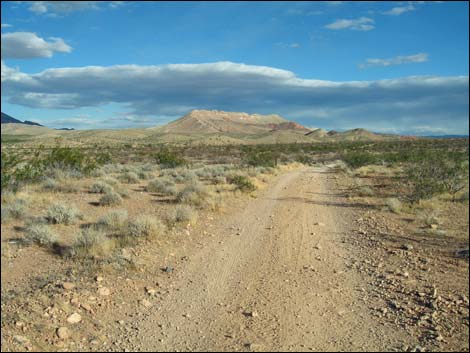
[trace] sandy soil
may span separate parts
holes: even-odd
[[[418,238],[408,233],[400,218],[347,198],[339,176],[325,167],[304,167],[277,175],[256,197],[233,200],[223,214],[203,215],[195,228],[181,229],[182,233],[127,251],[138,259],[137,269],[120,272],[91,268],[84,274],[73,269],[64,274],[66,262],[48,262],[47,272],[55,275],[46,277],[39,287],[7,300],[4,293],[32,286],[19,280],[15,284],[10,273],[2,273],[2,309],[8,309],[2,324],[2,351],[22,350],[134,351],[437,351],[441,350],[468,351],[468,260],[455,258],[444,242]],[[2,257],[2,264],[15,269],[28,260],[22,255],[35,256],[35,263],[46,260],[47,254],[34,255],[35,248],[28,248],[19,253],[14,250],[11,258]],[[82,322],[70,326],[65,319],[74,312],[82,314]],[[62,326],[68,327],[68,338],[58,339],[56,329]],[[75,283],[72,290],[64,290],[61,284],[66,281]],[[102,287],[109,289],[110,295],[99,294]],[[96,276],[102,276],[104,280],[96,282]]]

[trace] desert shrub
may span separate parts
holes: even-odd
[[[140,180],[147,180],[151,178],[152,176],[152,174],[148,172],[144,171],[139,171],[137,175]]]
[[[453,202],[456,198],[456,195],[467,187],[468,183],[468,155],[456,153],[440,153],[422,152],[416,154],[411,162],[404,168],[404,176],[408,182],[409,190],[409,198],[412,203],[422,200],[429,199],[438,194],[446,192],[451,194]]]
[[[49,223],[56,224],[67,224],[65,225],[73,224],[79,219],[81,218],[81,214],[75,207],[71,206],[61,203],[55,203],[47,208],[46,218]]]
[[[119,185],[114,187],[114,191],[119,194],[122,198],[129,198],[130,196],[129,190],[123,186]]]
[[[119,173],[123,171],[123,165],[119,164],[107,164],[102,167],[103,171],[108,174],[111,173]]]
[[[26,227],[24,236],[23,241],[28,244],[35,243],[40,245],[49,247],[53,245],[53,244],[57,242],[57,235],[53,231],[50,226],[43,224],[31,224]]]
[[[99,219],[97,223],[98,227],[107,229],[113,232],[118,232],[123,230],[127,226],[128,218],[128,214],[126,210],[112,210],[104,216]]]
[[[47,179],[43,182],[42,187],[44,190],[53,191],[57,190],[58,186],[59,183],[54,179],[52,178],[45,178]]]
[[[468,190],[464,192],[460,194],[460,195],[456,200],[460,202],[467,202],[468,204],[469,200],[469,192]]]
[[[374,154],[367,152],[350,152],[343,154],[341,158],[346,164],[352,168],[356,168],[377,163],[378,159]]]
[[[154,164],[146,164],[141,167],[141,169],[142,171],[147,172],[153,172],[157,170],[158,170],[158,166]]]
[[[56,146],[50,150],[46,151],[41,147],[36,150],[32,155],[27,155],[21,156],[17,154],[2,152],[1,167],[2,191],[4,188],[16,191],[25,183],[36,182],[40,180],[44,177],[53,175],[55,171],[60,170],[71,175],[75,172],[79,177],[83,174],[88,175],[106,160],[103,154],[99,153],[93,156],[86,154],[79,148],[65,147]]]
[[[162,148],[158,153],[156,153],[154,157],[156,162],[162,167],[165,168],[174,168],[180,166],[186,165],[187,161],[181,156],[174,152],[173,152],[166,148]]]
[[[164,226],[162,222],[155,217],[147,215],[137,217],[134,221],[129,222],[127,231],[126,235],[131,238],[152,237],[162,234],[164,231]]]
[[[164,195],[173,196],[177,194],[176,186],[175,186],[174,182],[166,178],[158,178],[149,182],[146,188],[146,191],[151,192],[159,193]]]
[[[217,184],[226,184],[227,182],[227,178],[224,176],[218,176],[214,178],[214,183]]]
[[[67,254],[74,257],[104,257],[110,254],[113,249],[115,244],[111,239],[106,236],[104,232],[95,228],[89,227],[82,230],[75,239],[73,243],[68,250]]]
[[[27,213],[28,200],[21,198],[14,198],[13,201],[7,204],[2,204],[1,209],[1,222],[5,222],[11,219],[21,219],[25,217]]]
[[[439,212],[436,210],[423,209],[418,213],[418,217],[426,226],[430,227],[434,225],[438,225],[442,223],[439,217]]]
[[[210,195],[206,187],[202,184],[198,182],[193,182],[182,189],[177,195],[177,201],[183,203],[192,204],[198,206],[203,206],[210,196]]]
[[[256,186],[245,176],[241,175],[235,175],[237,176],[230,177],[228,181],[236,186],[236,190],[237,189],[243,192],[250,192],[256,190]]]
[[[127,183],[132,184],[138,183],[139,182],[139,178],[137,174],[134,172],[128,171],[120,176],[120,180]]]
[[[358,188],[357,193],[358,195],[363,197],[368,196],[373,196],[375,194],[374,191],[371,187],[367,186],[362,186]]]
[[[119,182],[116,178],[108,176],[109,177],[105,177],[101,179],[101,181],[108,184],[112,186],[115,186],[119,184]]]
[[[95,181],[90,187],[90,192],[93,193],[109,193],[113,191],[113,187],[107,183],[102,181]]]
[[[64,193],[75,193],[80,191],[80,189],[78,185],[73,182],[69,181],[56,180],[51,178],[47,178],[44,182],[43,185],[43,189],[48,191]]]
[[[398,214],[401,212],[402,208],[402,204],[400,200],[396,198],[388,198],[385,200],[385,204],[388,209],[392,212]]]
[[[197,214],[196,212],[191,206],[187,205],[177,205],[175,209],[175,221],[178,222],[193,222],[197,218]]]
[[[105,194],[99,199],[99,204],[103,206],[113,206],[122,204],[123,201],[121,196],[117,193],[117,192],[113,191]]]
[[[247,154],[244,161],[246,165],[255,166],[274,167],[277,165],[279,157],[277,154],[270,151],[265,151],[263,152],[251,152]]]

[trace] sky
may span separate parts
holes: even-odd
[[[50,127],[71,127],[79,129],[146,127],[160,125],[180,117],[194,109],[212,109],[264,114],[278,114],[309,127],[340,130],[362,127],[377,132],[421,135],[468,134],[469,98],[469,2],[428,1],[388,2],[369,1],[260,2],[16,1],[1,1],[1,111],[18,119],[36,121]]]

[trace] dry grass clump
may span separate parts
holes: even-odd
[[[46,218],[49,223],[56,224],[64,224],[68,225],[70,224],[74,224],[77,220],[82,218],[82,216],[78,210],[74,207],[61,203],[56,203],[52,205],[47,209]]]
[[[194,182],[184,187],[176,196],[178,202],[183,203],[189,204],[197,206],[203,206],[207,202],[210,197],[210,194],[206,186],[198,182]]]
[[[168,178],[158,178],[149,182],[147,186],[146,187],[146,191],[151,192],[159,193],[160,194],[169,196],[173,196],[177,194],[176,186],[173,181]]]
[[[90,227],[82,230],[79,234],[75,239],[72,245],[70,245],[67,252],[66,251],[67,255],[73,257],[86,258],[90,257],[93,258],[108,257],[115,247],[115,241],[107,237],[103,231]]]
[[[191,206],[187,205],[177,205],[176,207],[170,210],[166,214],[165,219],[167,223],[171,226],[175,225],[177,223],[195,223],[197,219],[197,212]]]
[[[52,178],[46,178],[42,185],[43,190],[54,192],[69,193],[75,193],[80,191],[80,190],[79,186],[74,183],[70,181],[57,180]]]
[[[120,164],[107,164],[102,167],[102,169],[106,174],[115,173],[119,173],[123,171],[124,166]]]
[[[362,186],[357,189],[357,193],[359,196],[366,197],[370,197],[375,195],[374,191],[371,187],[367,186]]]
[[[153,175],[152,174],[152,173],[145,171],[139,171],[137,175],[140,180],[147,180],[151,179]]]
[[[25,230],[25,234],[24,235],[23,240],[26,244],[30,244],[35,243],[47,247],[52,247],[56,243],[58,238],[51,228],[51,227],[45,224],[34,223],[27,226]]]
[[[126,236],[133,238],[140,238],[145,237],[147,238],[154,237],[161,234],[165,231],[165,227],[161,221],[153,216],[147,215],[137,217],[134,221],[129,222],[127,230]]]
[[[227,183],[227,178],[224,176],[218,176],[213,179],[214,183],[218,185],[225,184]]]
[[[103,206],[114,206],[122,204],[123,201],[121,195],[114,191],[112,191],[103,195],[99,200],[99,204]]]
[[[139,182],[139,178],[137,174],[135,172],[129,171],[123,174],[119,177],[121,181],[130,184],[134,184]]]
[[[28,200],[24,198],[18,198],[14,197],[11,201],[5,204],[2,201],[1,210],[1,221],[4,222],[8,221],[12,219],[23,219],[27,214],[27,208],[29,204]]]
[[[128,214],[126,210],[112,210],[104,216],[98,220],[97,224],[99,228],[103,228],[112,232],[119,232],[126,228],[128,223]]]
[[[113,191],[113,187],[109,184],[103,181],[95,181],[90,187],[90,192],[93,193],[109,193]]]
[[[439,217],[439,212],[436,210],[424,209],[420,211],[419,210],[418,217],[423,223],[425,225],[429,227],[435,227],[441,224],[442,224],[442,222]]]
[[[115,186],[119,184],[119,182],[116,178],[109,176],[102,178],[101,181],[108,184],[112,186]]]
[[[402,208],[403,206],[400,200],[396,198],[388,198],[385,200],[385,204],[388,209],[392,212],[398,214],[402,211]]]

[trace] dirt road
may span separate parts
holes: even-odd
[[[133,324],[139,328],[134,336],[127,337],[128,349],[147,351],[176,350],[242,351],[249,350],[343,351],[391,349],[398,340],[399,332],[379,324],[361,299],[366,295],[367,287],[349,265],[353,255],[343,240],[348,235],[352,221],[350,212],[340,196],[330,191],[334,176],[325,169],[307,168],[280,175],[258,198],[249,202],[246,208],[227,217],[209,231],[217,235],[207,246],[195,251],[178,271],[173,272],[172,290]]]

